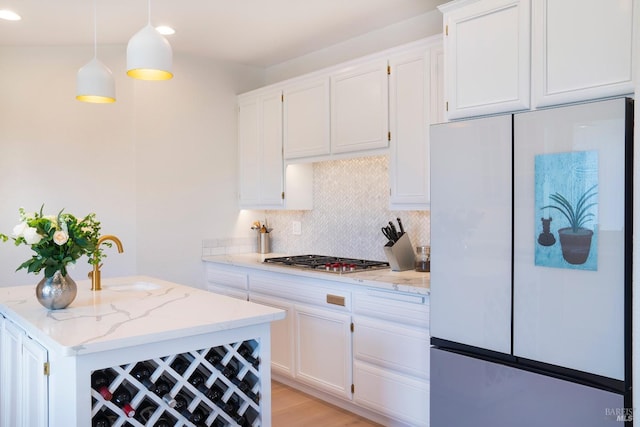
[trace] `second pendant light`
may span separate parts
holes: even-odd
[[[151,25],[151,0],[148,0],[148,21],[147,25],[131,37],[127,46],[127,75],[136,79],[149,80],[167,80],[173,78],[172,67],[172,51],[171,46],[167,40]]]

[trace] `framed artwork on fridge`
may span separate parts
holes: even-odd
[[[587,270],[597,270],[598,248],[598,151],[593,150],[536,155],[534,160],[535,200],[535,212],[541,221],[535,223],[535,265],[559,268],[569,268]]]

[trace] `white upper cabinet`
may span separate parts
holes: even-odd
[[[295,83],[284,88],[284,159],[290,159],[314,156],[330,154],[330,80],[328,76]]]
[[[283,101],[282,90],[261,90],[238,96],[239,197],[240,208],[267,209],[285,209],[307,210],[312,208],[312,185],[313,181],[312,164],[285,165],[283,157]]]
[[[239,196],[240,206],[245,208],[256,207],[270,207],[275,208],[282,207],[284,202],[283,190],[284,182],[284,171],[282,155],[282,92],[278,90],[239,97],[238,131],[240,192]]]
[[[634,18],[639,0],[455,0],[439,7],[444,16],[445,85],[446,119],[454,119],[516,111],[630,94],[634,92]]]
[[[565,0],[561,1],[533,0],[532,7],[532,78],[532,93],[534,107],[551,105],[633,93],[632,49],[633,31],[633,0]]]
[[[388,147],[388,134],[389,130],[388,115],[388,93],[387,62],[386,58],[365,63],[335,74],[331,75],[331,152],[336,153],[343,153]]]
[[[439,8],[444,14],[445,87],[445,97],[447,104],[447,117],[450,119],[528,109],[530,105],[530,17],[529,0],[465,0],[448,3]]]
[[[417,209],[428,208],[429,198],[429,164],[430,84],[430,65],[427,48],[391,58],[389,62],[390,67],[389,84],[390,124],[391,136],[389,162],[390,194],[390,204],[392,209]]]

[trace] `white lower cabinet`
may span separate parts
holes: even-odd
[[[45,369],[48,358],[47,350],[26,335],[23,330],[2,316],[0,316],[0,397],[0,427],[48,427],[48,379]]]
[[[298,304],[295,309],[296,337],[297,341],[296,350],[296,378],[300,381],[306,383],[324,391],[351,400],[352,368],[351,341],[351,315]]]
[[[413,426],[429,426],[429,331],[428,327],[429,309],[427,296],[385,292],[371,289],[353,293],[353,317],[354,401],[360,405]]]
[[[248,276],[249,299],[254,302],[286,310],[287,318],[271,324],[271,345],[272,373],[295,387],[298,383],[301,389],[318,391],[317,396],[366,416],[388,426],[429,426],[429,299],[428,295],[374,289],[330,280],[321,280],[288,274],[268,272],[239,267],[226,267],[223,271],[233,268]],[[220,282],[223,276],[213,279],[216,263],[208,263],[209,282]]]

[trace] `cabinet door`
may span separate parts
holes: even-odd
[[[0,316],[0,427],[46,427],[48,423],[48,399],[47,376],[43,373],[44,364],[47,360],[47,350],[26,336],[24,332],[10,321]]]
[[[388,146],[388,96],[387,60],[380,60],[365,64],[331,76],[331,152],[336,153],[344,153],[379,148],[384,148]]]
[[[389,91],[391,142],[390,152],[389,175],[391,187],[390,196],[391,209],[428,209],[429,197],[429,148],[428,143],[430,95],[430,68],[426,49],[421,51],[390,58]]]
[[[260,150],[258,125],[259,121],[258,110],[258,96],[239,97],[238,106],[238,145],[239,149],[238,153],[239,159],[239,201],[241,206],[251,206],[260,204]]]
[[[453,9],[443,8],[445,31],[444,43],[446,63],[445,83],[446,87],[447,115],[450,119],[529,109],[530,103],[530,19],[529,0],[485,0],[480,2],[473,2]]]
[[[23,426],[27,427],[48,427],[48,378],[43,371],[47,358],[47,350],[33,340],[23,336],[22,350],[21,383],[22,391],[21,396],[22,406]]]
[[[10,322],[2,317],[0,317],[0,339],[1,337],[0,349],[0,427],[12,427],[19,426],[21,422],[20,416],[21,412],[21,394],[19,386],[21,381],[20,374],[21,344],[23,332]]]
[[[330,104],[329,77],[320,79],[302,82],[284,89],[284,114],[283,118],[284,126],[283,142],[285,159],[298,158],[330,154]]]
[[[239,167],[239,199],[241,207],[250,208],[261,208],[266,207],[277,208],[283,206],[283,178],[284,172],[282,154],[282,99],[281,90],[250,95],[239,98],[238,125]]]
[[[532,28],[533,100],[534,106],[544,106],[624,94],[633,93],[633,62],[632,58],[633,26],[633,0],[610,1],[594,0],[566,0],[562,1],[534,0],[532,7]]]
[[[297,358],[296,363],[296,376],[299,381],[307,383],[317,388],[345,399],[351,399],[352,367],[351,334],[350,330],[351,318],[349,314],[340,313],[304,306],[296,305],[295,317],[296,327]]]
[[[418,379],[391,371],[382,369],[374,365],[360,362],[356,360],[354,364],[354,400],[357,404],[371,409],[388,417],[398,419],[411,426],[429,426],[430,402],[430,386],[429,381]],[[425,351],[430,350],[426,346]]]
[[[261,183],[262,187],[261,204],[265,206],[281,207],[283,205],[284,177],[284,170],[282,152],[282,92],[278,90],[261,97],[260,120],[259,132],[261,139]]]
[[[262,296],[258,296],[254,294],[250,296],[250,301],[284,310],[287,313],[285,318],[271,323],[271,367],[273,372],[292,378],[295,376],[294,363],[294,338],[293,305],[285,300]]]

